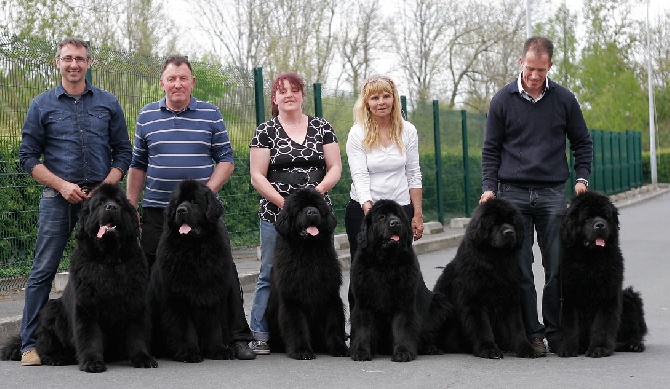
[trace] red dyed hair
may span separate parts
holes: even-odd
[[[279,111],[275,99],[275,95],[276,91],[284,88],[284,80],[288,80],[290,85],[298,88],[304,97],[305,95],[304,86],[304,82],[302,78],[295,73],[291,72],[286,72],[280,74],[274,79],[271,90],[272,117],[278,116]]]

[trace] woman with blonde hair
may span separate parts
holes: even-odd
[[[345,209],[345,226],[349,242],[352,262],[357,248],[357,238],[363,218],[371,208],[374,202],[383,199],[390,199],[399,203],[411,221],[414,240],[421,239],[423,232],[422,194],[422,177],[419,164],[418,137],[416,127],[402,118],[399,95],[395,84],[391,78],[386,76],[374,76],[365,81],[353,109],[354,123],[348,134],[346,150],[352,181],[350,192],[350,200]]]

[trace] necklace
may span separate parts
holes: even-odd
[[[286,125],[290,127],[293,131],[294,130],[301,124],[303,117],[301,116],[300,120],[296,123],[289,123],[284,119],[280,117],[279,118],[280,121],[282,125]]]

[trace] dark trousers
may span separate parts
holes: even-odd
[[[253,336],[246,320],[243,303],[243,292],[240,283],[236,267],[233,261],[230,273],[227,281],[231,287],[231,292],[228,296],[228,315],[233,341],[253,341]],[[163,209],[144,207],[142,210],[142,225],[141,244],[150,266],[156,261],[156,252],[163,227]],[[222,217],[221,222],[225,238],[229,240],[229,233]]]
[[[522,317],[528,336],[546,336],[550,343],[554,338],[558,324],[560,289],[560,262],[561,252],[560,221],[567,209],[567,200],[564,185],[547,188],[529,188],[519,187],[508,184],[500,184],[497,196],[511,202],[517,206],[521,212],[524,226],[524,240],[521,249],[517,255],[522,274],[521,289],[521,303]],[[532,266],[534,261],[533,250],[535,232],[537,233],[538,243],[541,252],[545,283],[543,288],[542,301],[542,310],[543,324],[538,321],[538,310],[537,297]]]

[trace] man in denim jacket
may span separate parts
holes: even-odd
[[[69,38],[60,42],[55,60],[61,74],[60,85],[37,96],[30,105],[22,131],[22,141],[19,152],[20,165],[36,180],[44,186],[39,208],[38,231],[33,265],[26,285],[24,309],[20,333],[21,337],[22,366],[40,365],[41,361],[35,349],[36,345],[35,333],[38,325],[38,313],[49,297],[51,286],[64,251],[77,220],[82,203],[100,183],[118,183],[124,176],[131,160],[131,148],[125,118],[120,104],[113,94],[90,85],[85,79],[86,70],[91,67],[91,54],[89,45],[81,39]]]

